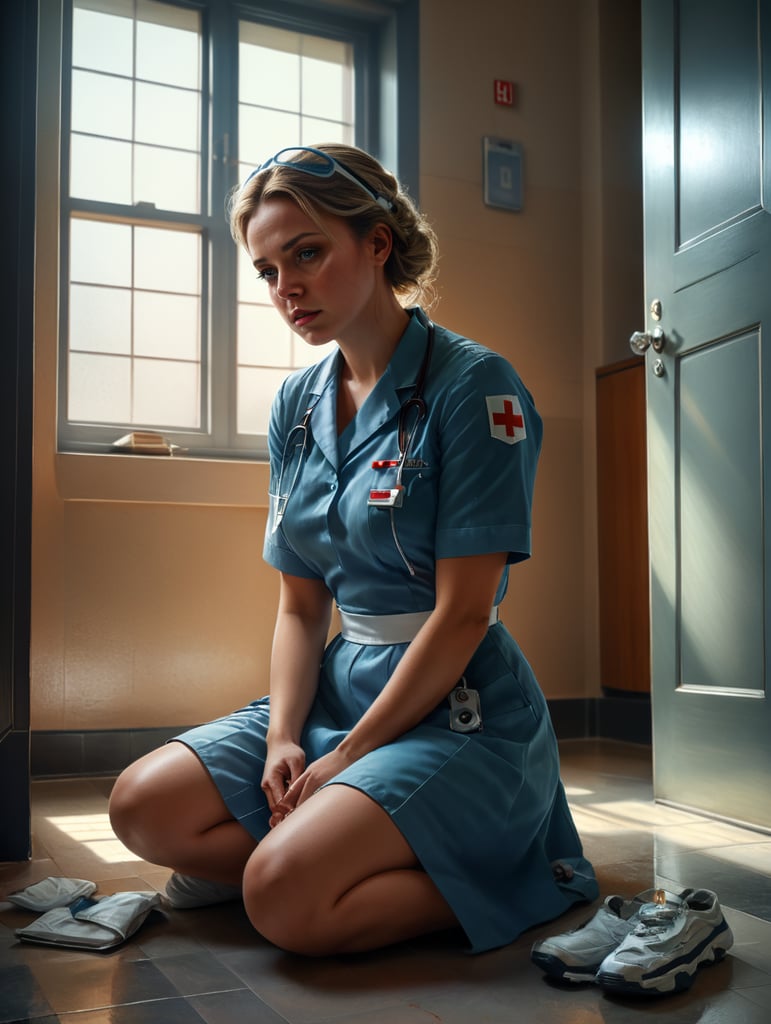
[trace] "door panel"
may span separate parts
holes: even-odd
[[[656,798],[771,829],[771,709],[767,691],[769,615],[769,471],[763,425],[770,417],[771,219],[761,203],[770,175],[763,141],[768,132],[770,0],[643,0],[643,58],[646,306],[659,299],[666,342],[662,353],[649,349],[646,358],[649,456],[654,773]]]
[[[756,49],[757,21],[754,2],[726,4],[724,0],[699,0],[680,4],[678,23],[679,63],[676,86],[679,111],[677,148],[679,187],[678,220],[678,244],[683,246],[752,209],[760,207],[760,133],[759,56]],[[731,73],[727,83],[722,72],[730,68]]]
[[[763,541],[761,507],[762,485],[759,392],[760,352],[759,333],[754,331],[687,352],[680,361],[678,450],[680,467],[678,525],[681,634],[680,687],[727,689],[763,692]]]

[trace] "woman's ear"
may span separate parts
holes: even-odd
[[[371,231],[368,237],[374,261],[376,265],[384,266],[392,252],[393,242],[391,230],[384,222],[378,222]]]

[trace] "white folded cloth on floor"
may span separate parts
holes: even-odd
[[[83,897],[90,897],[98,888],[94,882],[82,879],[49,876],[41,881],[33,884],[20,891],[9,894],[7,900],[19,907],[41,913],[55,908],[66,907]]]
[[[83,899],[72,906],[52,909],[26,927],[16,929],[16,936],[24,940],[45,944],[97,950],[109,949],[123,942],[139,928],[151,910],[161,905],[161,898],[159,892],[119,892],[96,901]]]

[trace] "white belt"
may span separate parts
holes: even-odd
[[[411,642],[434,610],[388,615],[369,615],[352,613],[338,609],[341,621],[341,633],[345,640],[364,645],[389,645]],[[494,625],[499,620],[499,605],[492,608],[488,622],[488,626]]]

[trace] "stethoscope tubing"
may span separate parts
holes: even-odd
[[[399,451],[395,487],[382,492],[370,491],[369,505],[390,508],[392,530],[398,550],[410,573],[414,576],[414,569],[406,556],[398,539],[393,513],[394,507],[401,507],[404,490],[402,482],[403,473],[417,429],[428,413],[424,395],[425,385],[434,345],[435,325],[421,311],[417,310],[417,314],[427,331],[426,346],[413,393],[400,407],[397,423],[397,439]],[[298,480],[307,448],[310,419],[316,402],[307,407],[301,421],[292,428],[286,438],[283,448],[273,515],[272,533],[276,531],[282,522],[287,506]],[[300,444],[295,444],[295,448],[300,448],[295,469],[286,495],[282,494],[282,485],[293,437],[299,432],[303,438]],[[408,430],[408,415],[413,408],[416,412],[415,423]],[[393,460],[378,460],[381,466],[393,465]],[[384,497],[377,499],[372,495],[383,493]]]

